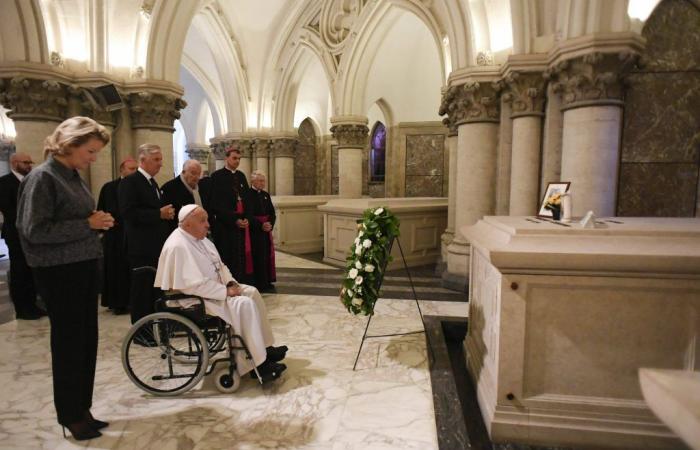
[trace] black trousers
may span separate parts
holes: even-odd
[[[70,424],[82,420],[86,411],[91,408],[94,384],[98,339],[97,305],[98,291],[98,266],[97,259],[56,266],[33,268],[39,291],[46,304],[51,326],[51,346],[54,400],[59,424]]]
[[[129,256],[129,263],[132,270],[130,277],[131,288],[130,289],[130,305],[131,323],[133,324],[143,317],[154,312],[154,303],[160,292],[161,291],[153,287],[155,279],[155,272],[150,272],[134,273],[132,269],[146,266],[157,267],[158,257],[138,256]]]
[[[9,288],[10,296],[15,308],[15,312],[19,314],[25,313],[29,313],[36,309],[36,294],[32,270],[27,264],[23,251],[19,242],[12,240],[6,240],[9,252],[10,259]]]

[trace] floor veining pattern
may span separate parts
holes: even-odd
[[[0,386],[0,448],[15,449],[123,448],[154,449],[254,449],[263,448],[356,449],[437,449],[436,434],[424,334],[366,340],[356,372],[352,367],[367,319],[350,315],[337,300],[307,296],[278,294],[265,296],[277,342],[290,347],[285,363],[289,366],[280,380],[260,388],[253,379],[245,378],[240,389],[234,394],[222,395],[207,381],[184,395],[174,398],[157,398],[144,393],[129,381],[122,368],[120,353],[122,340],[130,325],[128,316],[114,316],[102,308],[99,316],[100,336],[93,414],[112,423],[102,437],[85,443],[63,438],[55,419],[51,388],[48,319],[36,321],[12,321],[0,326]],[[370,334],[396,333],[421,329],[420,319],[414,302],[381,299],[370,328]],[[464,314],[451,302],[423,302],[424,314]]]

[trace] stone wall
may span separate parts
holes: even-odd
[[[399,124],[399,131],[400,150],[397,156],[403,160],[403,192],[399,195],[409,197],[437,197],[448,196],[448,157],[445,141],[447,129],[441,124],[427,122],[425,123],[415,123]]]
[[[315,179],[316,175],[317,155],[316,148],[318,144],[313,126],[307,119],[300,124],[299,131],[299,141],[296,148],[296,156],[294,162],[294,191],[295,195],[311,195],[316,194],[316,183]]]
[[[664,216],[687,217],[699,215],[700,129],[700,10],[687,0],[665,0],[657,8],[647,22],[643,31],[647,44],[638,68],[627,77],[628,89],[626,93],[621,156],[620,180],[618,198],[618,216]]]

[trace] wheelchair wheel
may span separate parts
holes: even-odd
[[[241,377],[239,373],[235,370],[232,371],[228,368],[224,368],[219,370],[213,374],[214,378],[214,382],[217,389],[218,390],[223,393],[232,393],[236,391],[240,386],[241,382]]]
[[[211,320],[199,327],[204,337],[204,341],[206,342],[210,359],[214,357],[218,353],[225,349],[227,335],[225,322],[217,318],[210,318],[215,320]],[[179,352],[172,357],[183,364],[197,364],[197,354],[187,354]]]
[[[127,334],[122,346],[122,363],[127,375],[136,386],[149,393],[160,396],[174,396],[187,391],[196,385],[203,377],[208,366],[209,354],[206,340],[201,331],[193,322],[186,318],[173,313],[161,312],[144,317],[134,324]]]

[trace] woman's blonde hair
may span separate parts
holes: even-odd
[[[65,156],[70,154],[72,149],[84,144],[92,138],[99,139],[105,146],[110,140],[110,135],[106,128],[90,118],[81,116],[76,116],[66,120],[56,127],[53,133],[46,138],[44,142],[44,155],[45,159],[49,154],[60,156]]]

